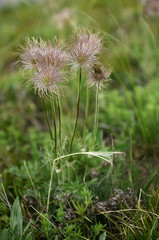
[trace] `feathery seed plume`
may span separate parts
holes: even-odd
[[[58,94],[59,90],[62,86],[58,85],[66,79],[65,77],[66,73],[64,69],[67,66],[69,59],[67,52],[61,47],[57,41],[55,46],[52,45],[51,41],[46,42],[41,39],[39,41],[34,38],[33,39],[29,39],[28,38],[26,47],[23,48],[23,52],[20,56],[20,62],[22,63],[24,70],[30,70],[30,78],[29,83],[33,83],[35,91],[37,91],[39,95],[40,96],[44,95],[45,96],[53,93]]]
[[[20,55],[19,63],[20,62],[22,64],[24,71],[29,70],[31,71],[36,65],[38,60],[38,57],[45,51],[46,47],[46,42],[39,38],[39,40],[34,38],[27,38],[26,41],[26,46],[21,48],[23,52]]]
[[[88,76],[88,80],[87,82],[88,86],[98,85],[99,86],[99,90],[102,90],[104,87],[104,83],[109,81],[111,80],[110,77],[112,70],[109,66],[109,68],[105,68],[104,66],[99,63],[95,63],[92,69],[89,73]]]
[[[34,85],[34,89],[38,92],[39,96],[48,96],[51,94],[58,94],[60,89],[61,89],[61,83],[66,80],[65,76],[65,72],[61,69],[55,66],[50,65],[52,64],[47,64],[47,62],[43,62],[39,64],[37,69],[33,75],[32,77],[32,81]]]
[[[73,37],[72,42],[69,46],[69,50],[72,68],[76,70],[80,68],[80,67],[85,70],[89,70],[98,59],[98,55],[100,54],[102,47],[101,37],[100,37],[98,33],[94,34],[92,33],[87,29],[82,29]]]
[[[69,61],[69,57],[67,52],[62,48],[57,40],[55,41],[57,42],[56,46],[53,46],[51,42],[52,41],[48,41],[47,45],[45,49],[42,53],[43,54],[39,55],[38,62],[46,62],[51,65],[59,68],[63,68],[66,67]]]

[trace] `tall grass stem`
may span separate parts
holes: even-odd
[[[30,181],[36,195],[36,189],[31,176],[25,161],[24,162],[24,166],[28,175]]]
[[[47,211],[49,211],[50,197],[51,190],[52,186],[52,183],[53,175],[55,167],[55,161],[54,159],[51,170],[51,174],[50,179],[48,192],[47,205]]]

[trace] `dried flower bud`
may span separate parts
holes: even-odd
[[[87,29],[83,29],[73,37],[72,42],[69,47],[69,50],[72,67],[76,70],[80,68],[80,67],[86,70],[92,69],[91,68],[97,60],[102,48],[101,38],[98,33],[94,34],[92,33]]]
[[[112,71],[113,70],[109,67],[110,68],[104,68],[100,63],[96,63],[92,68],[92,69],[88,74],[88,82],[87,80],[88,86],[98,85],[99,86],[99,90],[102,90],[104,86],[104,83],[110,81],[111,79],[110,80],[110,75]]]

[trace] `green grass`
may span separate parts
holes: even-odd
[[[55,3],[48,1],[41,3],[22,3],[18,6],[13,8],[9,7],[0,11],[0,20],[1,24],[0,33],[1,38],[0,61],[0,114],[0,176],[10,203],[15,205],[19,214],[19,219],[23,220],[23,225],[20,231],[24,231],[30,219],[32,220],[23,236],[11,239],[41,239],[56,240],[65,239],[69,240],[80,239],[102,240],[107,239],[125,239],[130,240],[141,239],[156,240],[159,235],[158,220],[158,201],[159,191],[157,186],[158,172],[158,164],[157,160],[159,155],[158,145],[159,133],[159,97],[158,93],[159,85],[158,77],[159,73],[158,66],[159,55],[158,36],[158,19],[156,15],[151,17],[144,15],[142,5],[137,1],[81,0],[83,1],[59,1]],[[23,44],[26,36],[40,36],[45,39],[51,38],[55,35],[67,42],[74,30],[79,25],[90,27],[95,31],[101,31],[104,39],[105,49],[102,56],[103,61],[112,65],[113,69],[112,77],[113,81],[99,97],[100,114],[99,119],[99,130],[97,136],[97,143],[95,147],[92,139],[94,119],[95,97],[95,90],[91,91],[86,139],[82,140],[82,130],[84,119],[86,90],[83,84],[82,91],[78,129],[73,148],[73,152],[90,151],[112,151],[110,136],[111,132],[115,139],[115,151],[125,152],[126,156],[122,158],[118,156],[114,161],[114,179],[115,189],[121,189],[129,195],[127,188],[132,188],[136,203],[131,207],[120,203],[118,209],[108,209],[107,213],[103,210],[94,217],[95,213],[93,207],[98,202],[96,195],[103,202],[110,199],[112,188],[111,168],[109,164],[104,164],[102,160],[97,157],[85,155],[73,155],[71,165],[71,179],[67,179],[67,170],[70,163],[68,158],[61,160],[54,170],[52,182],[50,181],[53,157],[52,156],[53,148],[50,138],[41,99],[25,86],[25,78],[19,67],[14,65],[17,58],[17,51],[19,44]],[[63,108],[63,148],[58,149],[58,157],[63,156],[69,153],[69,142],[74,124],[77,81],[74,76],[63,93],[65,93],[61,100]],[[0,231],[4,230],[3,235],[12,230],[17,233],[13,226],[17,224],[16,213],[11,213],[4,203],[0,205]],[[64,27],[59,30],[55,16],[64,8],[70,9],[70,19],[64,23]],[[61,174],[58,170],[62,165],[66,175],[66,180],[62,183]],[[50,196],[49,213],[47,210],[48,194],[50,188]],[[47,107],[50,115],[51,109],[47,101]],[[20,203],[14,199],[19,195]],[[5,238],[1,236],[2,240],[8,240],[10,236]],[[28,233],[33,234],[27,238]],[[83,76],[82,83],[86,80]],[[1,191],[4,195],[2,184]]]

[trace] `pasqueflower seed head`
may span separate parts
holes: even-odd
[[[57,43],[54,47],[51,42],[51,41],[46,42],[44,41],[40,38],[38,42],[38,40],[34,38],[30,39],[28,38],[26,43],[26,47],[22,48],[23,52],[20,56],[20,62],[22,63],[24,70],[28,70],[36,69],[36,67],[43,62],[45,62],[49,65],[50,65],[63,68],[64,67],[68,64],[69,60],[69,58],[67,52],[62,48],[57,40],[56,41]]]
[[[69,62],[69,57],[67,52],[61,47],[59,41],[58,43],[56,39],[56,43],[57,42],[55,46],[52,45],[51,41],[48,41],[45,50],[39,55],[38,62],[45,62],[49,64],[47,65],[51,65],[59,68],[63,68],[67,66]]]
[[[71,43],[68,47],[68,49],[70,56],[71,64],[74,70],[75,69],[76,70],[80,68],[80,67],[85,70],[87,70],[91,69],[93,65],[98,59],[98,57],[102,49],[102,45],[101,38],[98,33],[94,34],[92,33],[87,29],[81,29],[73,38]]]
[[[106,68],[102,65],[99,63],[95,63],[91,71],[89,71],[88,76],[87,85],[91,87],[91,86],[95,85],[99,87],[99,90],[102,90],[104,87],[105,82],[107,82],[111,80],[110,77],[112,70],[112,68],[111,67],[107,68],[109,67]]]
[[[62,81],[66,80],[66,73],[64,69],[67,66],[69,59],[67,52],[60,46],[59,42],[55,39],[56,40],[56,44],[52,45],[51,41],[44,42],[41,38],[39,41],[34,38],[32,39],[27,39],[27,42],[26,47],[23,48],[23,52],[20,56],[20,60],[23,65],[24,70],[30,70],[29,72],[27,71],[30,80],[28,82],[33,84],[35,89],[41,97],[43,95],[59,94],[58,93],[61,87],[60,85]]]
[[[61,89],[61,83],[66,80],[66,73],[62,69],[55,66],[52,66],[50,63],[48,66],[47,62],[41,62],[38,66],[35,72],[33,73],[31,81],[34,85],[35,92],[38,92],[39,96],[50,96],[53,94],[59,94],[59,90]]]
[[[38,61],[39,57],[45,50],[47,45],[45,41],[43,41],[40,37],[39,39],[31,38],[27,38],[26,41],[26,45],[25,47],[21,47],[22,49],[22,53],[20,54],[20,58],[18,62],[20,62],[22,64],[24,71],[28,70],[32,70],[36,65]]]

